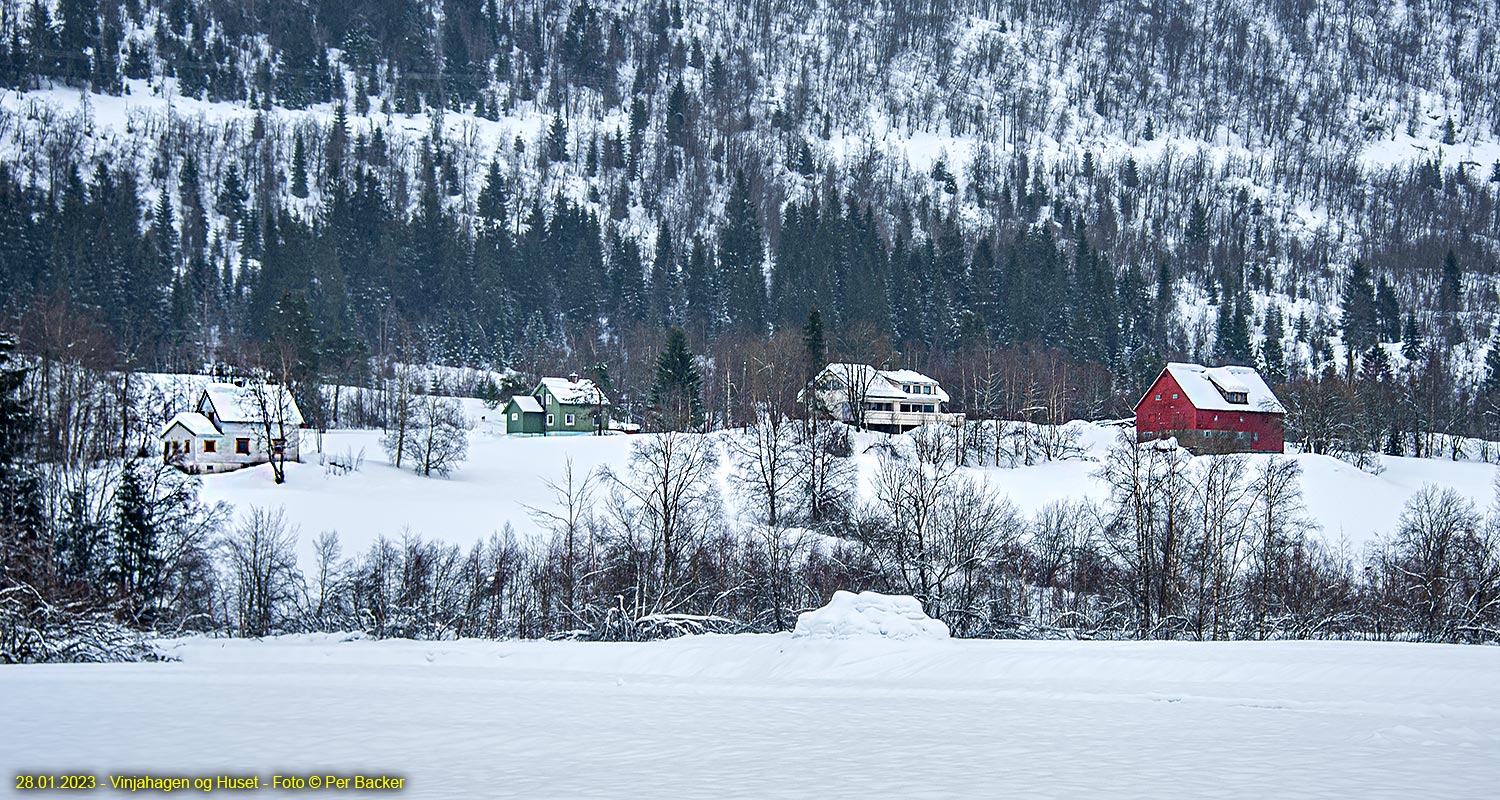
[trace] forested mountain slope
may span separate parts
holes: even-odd
[[[1500,249],[1500,3],[1259,0],[1180,2],[425,2],[7,1],[0,16],[4,96],[0,103],[0,295],[28,350],[56,349],[40,320],[77,320],[111,343],[100,358],[165,369],[254,361],[270,340],[292,348],[318,377],[361,383],[372,354],[537,372],[606,363],[623,397],[644,398],[663,327],[683,325],[704,362],[725,423],[736,414],[730,379],[751,341],[797,327],[818,308],[841,355],[913,366],[967,388],[978,365],[1005,364],[1029,377],[1009,392],[956,392],[960,409],[1013,416],[1056,387],[1052,417],[1123,415],[1166,357],[1261,364],[1297,409],[1338,404],[1340,425],[1293,431],[1315,447],[1421,452],[1420,430],[1491,434],[1500,423],[1500,357],[1491,346]]]

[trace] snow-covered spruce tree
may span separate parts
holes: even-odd
[[[702,379],[694,356],[688,347],[687,338],[681,329],[673,328],[668,334],[665,346],[658,360],[650,398],[651,416],[658,430],[673,431],[684,431],[698,428],[703,422]]]

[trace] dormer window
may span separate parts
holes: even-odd
[[[1225,395],[1227,402],[1235,404],[1248,404],[1247,392],[1226,392]]]

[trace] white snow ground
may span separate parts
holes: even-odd
[[[323,531],[338,530],[347,556],[365,552],[379,534],[398,539],[406,532],[467,547],[501,530],[509,522],[523,538],[538,530],[528,508],[551,508],[546,483],[560,481],[569,458],[578,476],[603,466],[625,472],[634,436],[555,436],[546,438],[509,436],[497,431],[497,415],[476,401],[466,401],[466,410],[477,425],[470,439],[469,458],[447,478],[426,478],[390,465],[381,447],[379,431],[334,431],[324,435],[323,450],[328,454],[364,453],[364,466],[357,472],[335,476],[320,466],[311,431],[303,445],[304,464],[288,464],[287,483],[277,487],[267,466],[203,477],[203,499],[231,503],[239,515],[253,506],[285,508],[288,521],[299,527],[304,556],[311,559],[313,539]],[[1383,472],[1375,475],[1328,456],[1301,454],[1292,456],[1303,468],[1303,491],[1308,517],[1319,526],[1322,536],[1335,547],[1346,542],[1357,557],[1366,543],[1392,531],[1408,498],[1428,483],[1451,487],[1485,510],[1494,500],[1497,465],[1471,461],[1382,457]],[[1049,503],[1065,500],[1104,500],[1108,489],[1094,476],[1118,429],[1107,426],[1071,422],[1082,429],[1083,458],[1024,467],[969,469],[969,475],[989,481],[1028,517]],[[864,451],[856,457],[865,496],[870,496],[877,455]],[[721,489],[732,508],[731,460],[721,447]],[[857,443],[861,450],[884,435],[860,433]]]
[[[297,636],[265,641],[190,639],[164,643],[181,663],[23,666],[0,669],[0,761],[8,773],[67,770],[165,775],[375,773],[405,775],[404,797],[665,798],[816,797],[1493,798],[1500,771],[1500,648],[1333,642],[1212,643],[813,639],[779,635],[697,636],[657,643],[341,641],[337,636]]]

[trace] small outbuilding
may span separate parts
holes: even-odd
[[[1208,367],[1196,364],[1174,362],[1167,365],[1136,406],[1137,439],[1143,441],[1175,437],[1180,445],[1194,453],[1256,452],[1283,452],[1285,408],[1256,370],[1245,366]]]
[[[514,395],[505,407],[506,423],[507,434],[544,434],[545,430],[544,410],[536,398],[530,395]]]

